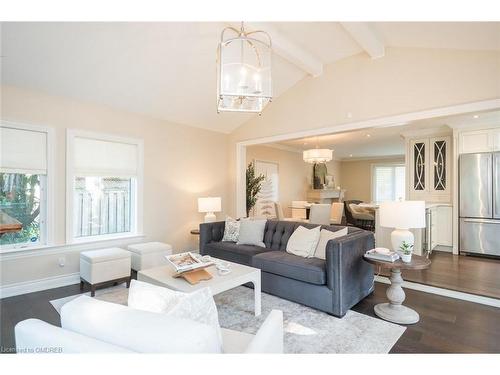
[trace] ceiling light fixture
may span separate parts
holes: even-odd
[[[332,160],[333,158],[333,151],[330,149],[322,149],[316,148],[314,149],[310,149],[303,151],[303,159],[305,162],[314,164],[317,163],[324,163]]]
[[[473,118],[476,119],[480,117],[479,115],[474,115]]]
[[[225,111],[234,112],[248,112],[261,113],[263,109],[272,99],[271,61],[272,53],[271,37],[265,32],[260,30],[249,32],[245,30],[242,21],[240,31],[232,27],[227,27],[222,30],[217,56],[217,113]],[[226,33],[233,33],[231,37],[226,37]]]

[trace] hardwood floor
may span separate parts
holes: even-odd
[[[434,251],[430,258],[432,262],[431,266],[428,270],[418,271],[409,270],[403,272],[403,276],[404,280],[462,292],[474,294],[500,299],[500,260],[473,256],[453,255],[449,253]],[[388,272],[381,272],[380,275],[389,276]]]
[[[410,325],[392,349],[390,353],[500,353],[500,309],[411,290],[405,290],[407,297],[405,304],[417,310],[421,317],[420,322],[414,325]],[[37,318],[53,324],[60,325],[60,319],[58,314],[48,301],[80,293],[78,284],[69,286],[8,298],[0,300],[0,318],[1,322],[0,343],[0,352],[5,353],[11,352],[15,345],[14,334],[14,327],[17,322],[30,318]],[[374,305],[381,302],[386,302],[385,292],[387,285],[376,283],[375,292],[357,305],[352,309],[358,312],[375,317],[373,310]]]

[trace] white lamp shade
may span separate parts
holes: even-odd
[[[203,198],[198,198],[198,210],[200,213],[215,212],[220,212],[221,210],[221,198],[219,197],[201,197]]]
[[[303,151],[303,159],[305,162],[312,163],[322,163],[327,162],[332,160],[333,156],[333,151],[330,149],[311,149]]]
[[[403,229],[418,228],[425,228],[425,201],[395,201],[393,202],[382,202],[379,209],[380,225],[383,227]]]

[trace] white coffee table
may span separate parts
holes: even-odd
[[[205,269],[213,276],[211,280],[202,281],[194,285],[189,284],[185,279],[172,277],[175,273],[172,267],[168,265],[148,269],[139,271],[137,275],[138,280],[165,287],[174,290],[189,293],[208,286],[211,290],[213,295],[215,295],[250,282],[254,287],[254,296],[255,316],[261,315],[261,273],[260,269],[255,268],[227,261],[230,265],[231,272],[226,275],[219,275],[217,269],[213,265]]]

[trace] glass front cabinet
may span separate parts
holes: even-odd
[[[409,196],[411,200],[442,201],[450,201],[450,188],[451,178],[450,174],[451,136],[441,136],[439,137],[432,137],[415,139],[411,139],[408,144],[407,156],[409,160],[409,169],[408,173],[409,183]]]

